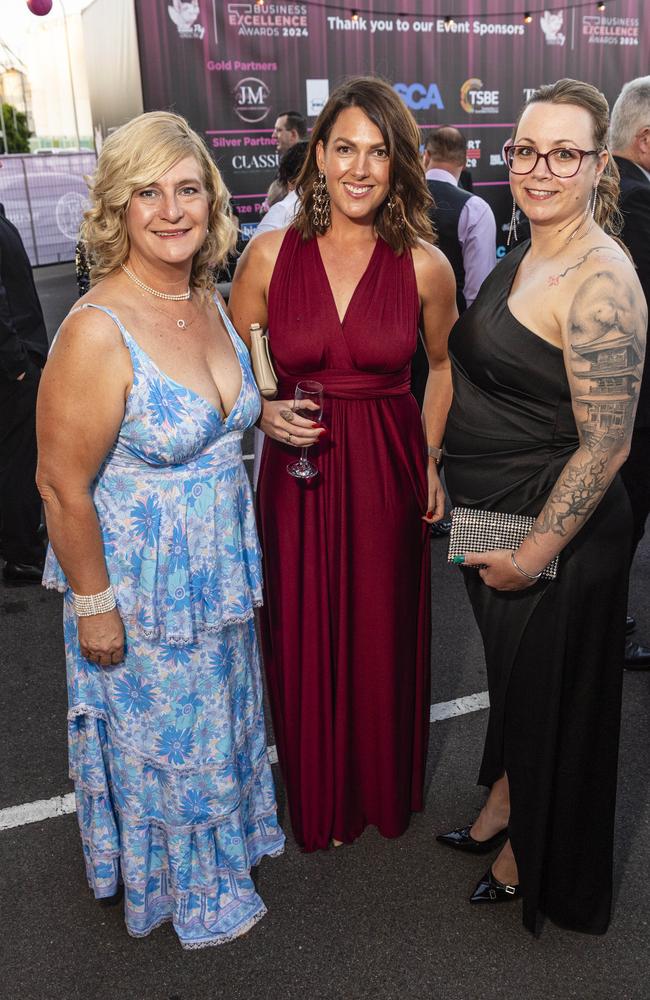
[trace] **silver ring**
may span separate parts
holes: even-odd
[[[291,440],[292,436],[291,433],[288,433],[286,439],[287,443],[291,444]]]

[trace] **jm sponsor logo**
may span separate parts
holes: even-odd
[[[233,108],[237,116],[243,121],[249,124],[261,123],[268,115],[270,111],[269,99],[271,90],[265,82],[255,77],[245,77],[235,85],[233,92],[234,103]]]
[[[404,83],[395,83],[394,88],[409,109],[414,110],[428,110],[433,107],[440,109],[444,109],[444,105],[437,83],[431,83],[427,84],[417,83],[408,84]]]
[[[483,81],[477,78],[471,78],[464,82],[460,90],[460,105],[466,113],[490,114],[499,113],[499,91],[485,89]]]
[[[178,33],[181,38],[188,39],[196,38],[201,39],[205,36],[205,27],[200,23],[196,23],[200,15],[200,8],[198,0],[190,0],[190,2],[185,2],[185,0],[173,0],[172,4],[168,6],[168,13],[171,20],[176,26]]]

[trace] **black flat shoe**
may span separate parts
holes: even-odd
[[[650,669],[650,649],[631,639],[628,639],[625,644],[625,650],[624,665],[627,670],[646,670]]]
[[[626,635],[631,634],[635,630],[636,626],[636,621],[634,617],[628,614],[626,617],[626,624],[625,631]]]
[[[502,883],[494,877],[491,866],[483,877],[478,882],[469,900],[471,904],[482,903],[495,903],[506,902],[521,897],[521,891],[519,885],[510,885]]]
[[[449,833],[437,835],[436,840],[441,843],[458,850],[477,855],[488,853],[503,844],[507,838],[507,828],[499,832],[492,837],[485,841],[477,841],[470,835],[471,825],[451,831]]]

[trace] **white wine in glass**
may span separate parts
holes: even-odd
[[[323,385],[319,382],[312,380],[305,380],[297,383],[294,396],[294,412],[306,419],[317,422],[321,420],[323,409]],[[298,479],[308,480],[318,475],[319,470],[307,458],[308,446],[301,447],[301,458],[287,466],[288,473]],[[317,405],[311,407],[302,406],[304,401],[309,401]]]

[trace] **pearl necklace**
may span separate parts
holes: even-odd
[[[139,287],[150,294],[161,299],[171,301],[188,301],[191,297],[191,290],[189,287],[185,293],[175,294],[165,293],[157,290],[147,285],[132,272],[125,264],[121,264],[121,268],[129,278]],[[184,321],[177,321],[178,326],[185,325]]]

